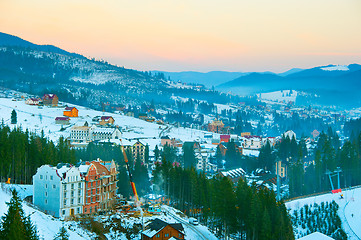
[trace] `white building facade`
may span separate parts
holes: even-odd
[[[84,195],[83,191],[84,187],[84,180],[76,167],[66,164],[68,165],[58,165],[58,167],[53,167],[49,165],[44,165],[38,168],[37,172],[33,177],[33,184],[34,188],[33,197],[33,204],[37,206],[42,210],[55,217],[62,218],[82,213],[82,206],[84,199]]]

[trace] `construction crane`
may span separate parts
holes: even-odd
[[[128,159],[124,148],[123,143],[122,143],[121,147],[126,165],[130,180],[131,187],[133,192],[134,198],[135,196],[136,205],[139,204],[139,200],[135,185],[135,183],[133,181],[132,175],[130,169]]]

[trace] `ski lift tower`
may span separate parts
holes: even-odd
[[[336,170],[335,170],[332,172],[328,170],[326,170],[326,175],[330,176],[329,177],[330,182],[332,190],[332,193],[341,192],[340,183],[340,172],[342,172],[342,170],[338,167],[337,166]],[[338,187],[339,188],[335,189],[332,181],[332,177],[335,177],[333,176],[337,176],[337,181]]]

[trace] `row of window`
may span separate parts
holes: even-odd
[[[70,201],[70,205],[81,204],[82,203],[81,198],[78,198],[78,199],[77,203],[74,198],[71,198]],[[65,199],[63,201],[63,205],[65,208],[68,204],[68,201],[69,200]]]
[[[45,178],[46,181],[48,179],[48,177],[49,176],[45,175],[46,176],[40,175],[39,179],[40,177],[40,181],[41,180]],[[50,176],[50,180],[53,180],[53,176]]]

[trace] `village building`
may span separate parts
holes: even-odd
[[[70,124],[70,118],[68,117],[56,117],[55,120],[55,124],[68,125]]]
[[[214,120],[210,123],[208,125],[208,131],[216,133],[223,133],[224,127],[225,126],[223,122],[220,120],[214,119],[216,120]]]
[[[109,128],[93,126],[91,127],[85,125],[83,126],[75,126],[71,128],[70,137],[71,142],[74,143],[88,143],[93,141],[97,141],[113,139],[120,139],[122,135],[121,131],[117,128]]]
[[[99,211],[111,209],[115,204],[117,185],[116,186],[117,181],[116,177],[117,175],[116,166],[114,161],[106,164],[100,160],[88,162],[79,166],[79,170],[83,175],[85,180],[84,185],[84,194],[85,198],[83,208],[83,214],[90,214],[95,213]],[[108,164],[108,167],[104,166]]]
[[[262,146],[262,138],[259,136],[255,136],[250,135],[242,137],[241,138],[243,148],[250,149],[260,149]]]
[[[227,171],[221,171],[220,174],[222,177],[226,177],[230,179],[234,184],[238,183],[239,179],[244,177],[246,173],[242,168],[239,168],[235,169]]]
[[[42,100],[38,98],[28,98],[25,102],[25,104],[32,105],[39,105],[39,104]]]
[[[141,142],[142,141],[137,140],[133,145],[132,147],[132,151],[133,159],[136,160],[139,158],[143,163],[145,160],[145,151],[146,145]]]
[[[113,117],[109,116],[102,116],[100,119],[99,124],[104,126],[105,125],[113,125],[115,121]]]
[[[58,95],[52,94],[44,94],[43,99],[43,105],[46,106],[54,106],[52,107],[58,106],[58,102],[59,100],[57,96]]]
[[[161,145],[164,146],[168,144],[169,146],[176,147],[175,138],[171,138],[168,136],[162,136],[161,139]]]
[[[53,216],[58,218],[62,218],[72,216],[83,213],[84,181],[83,177],[80,172],[79,169],[69,164],[58,164],[57,168],[49,165],[44,165],[38,168],[37,172],[33,177],[33,184],[34,188],[33,197],[33,204],[40,208],[40,209]]]
[[[142,239],[145,240],[168,240],[172,238],[175,239],[185,239],[185,234],[184,229],[181,223],[168,223],[161,220],[157,218],[147,225],[145,230],[142,233]]]
[[[74,107],[67,107],[66,107],[64,112],[63,110],[63,114],[64,116],[73,117],[78,117],[78,109]]]

